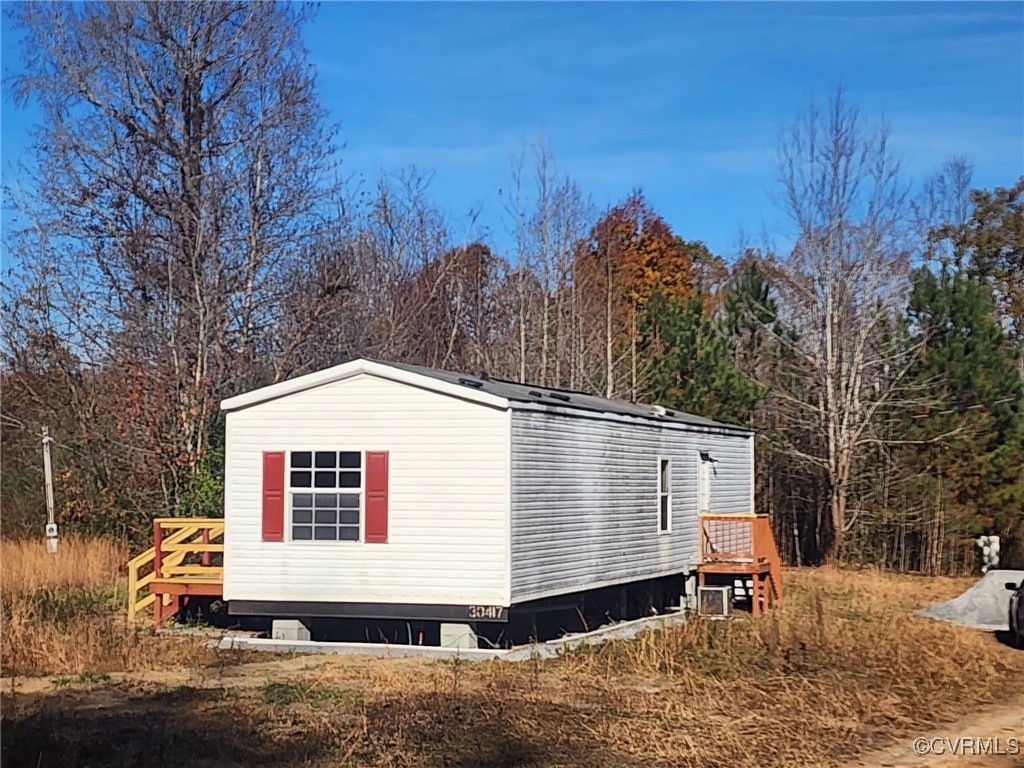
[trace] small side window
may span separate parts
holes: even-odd
[[[658,533],[666,533],[671,531],[671,465],[669,459],[659,459],[658,486],[658,511],[659,515],[658,522]]]

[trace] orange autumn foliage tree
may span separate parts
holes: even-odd
[[[584,320],[590,345],[602,351],[603,364],[595,368],[591,380],[602,384],[606,396],[641,400],[645,393],[645,363],[637,349],[637,318],[656,291],[667,298],[684,300],[696,294],[698,271],[688,246],[648,204],[641,192],[635,192],[623,203],[609,211],[593,228],[587,242],[578,250],[575,276],[585,298]]]

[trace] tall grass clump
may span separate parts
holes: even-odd
[[[0,585],[5,598],[22,598],[54,591],[84,591],[108,588],[117,583],[129,557],[128,548],[123,542],[109,538],[87,538],[71,536],[60,540],[58,552],[50,554],[43,539],[0,540]]]
[[[126,614],[126,579],[123,570],[130,554],[125,543],[112,539],[69,536],[61,539],[57,553],[50,554],[43,540],[0,540],[0,612],[3,640],[0,650],[0,666],[4,675],[35,675],[131,670],[159,663],[143,645],[156,640],[149,629],[128,624]]]

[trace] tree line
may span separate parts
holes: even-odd
[[[496,201],[506,215],[507,238],[473,238],[430,197],[428,178],[412,169],[356,182],[343,176],[336,133],[317,97],[315,77],[298,31],[312,10],[282,3],[117,3],[19,5],[8,12],[22,36],[23,71],[13,79],[20,102],[36,102],[43,118],[35,130],[32,158],[5,194],[16,224],[4,233],[11,262],[4,301],[1,501],[5,536],[37,534],[43,505],[38,443],[42,424],[53,433],[61,521],[88,530],[145,539],[152,516],[221,514],[224,444],[218,401],[239,392],[362,356],[457,370],[671,407],[757,428],[757,511],[770,514],[784,558],[795,563],[839,561],[937,573],[967,572],[975,566],[974,536],[997,532],[1011,561],[1024,553],[1024,177],[1004,188],[973,190],[968,161],[952,158],[924,181],[909,180],[893,154],[886,125],[862,116],[840,90],[822,108],[812,105],[779,134],[777,198],[791,225],[784,245],[746,248],[730,261],[710,251],[695,232],[677,233],[637,190],[608,210],[598,210],[541,141],[515,155]]]

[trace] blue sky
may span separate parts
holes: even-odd
[[[953,154],[962,154],[975,164],[975,186],[1008,185],[1024,172],[1024,3],[745,4],[648,3],[450,3],[325,3],[306,35],[324,103],[340,126],[346,172],[370,177],[413,164],[433,174],[432,195],[462,233],[466,211],[482,208],[480,224],[500,244],[506,237],[497,190],[508,185],[510,157],[545,134],[560,168],[572,175],[600,208],[616,202],[638,186],[683,238],[705,240],[716,252],[733,257],[741,229],[760,243],[762,230],[785,240],[786,230],[772,201],[776,136],[813,98],[824,100],[840,84],[867,116],[886,116],[910,178],[922,179]],[[36,114],[14,110],[5,84],[2,107],[3,179],[9,184]],[[18,70],[18,52],[4,20],[3,59],[5,75]]]

